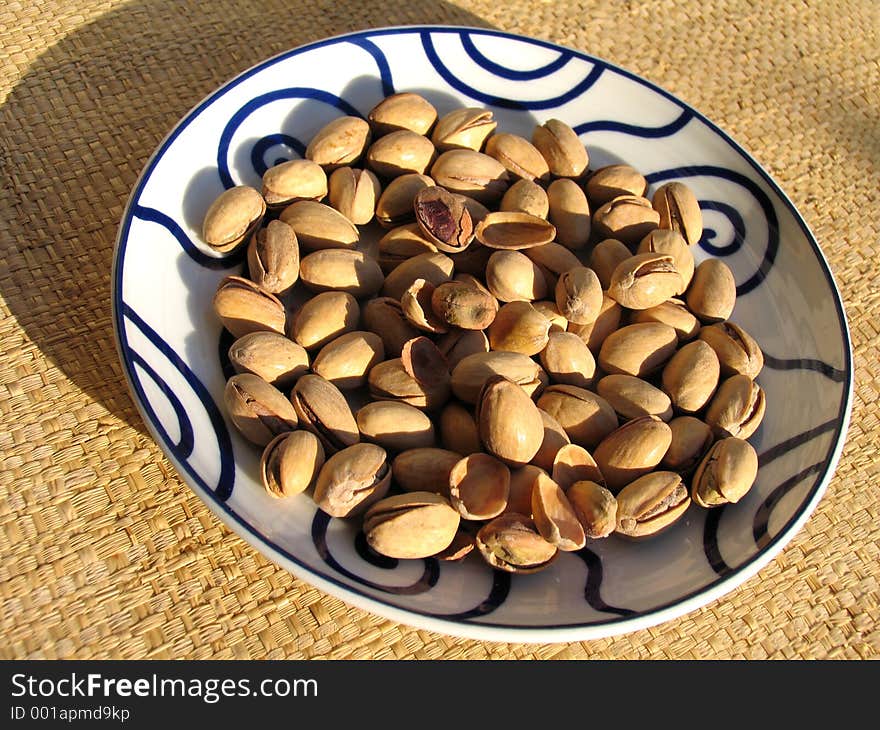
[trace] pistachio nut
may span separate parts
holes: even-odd
[[[369,223],[374,216],[377,200],[381,194],[381,185],[374,173],[369,170],[358,169],[345,166],[337,169],[332,173],[329,179],[329,202],[332,207],[339,212],[353,224],[362,225]]]
[[[544,245],[553,241],[556,236],[556,228],[546,220],[527,213],[498,211],[489,213],[477,226],[475,232],[477,240],[485,246],[494,249],[520,250]]]
[[[487,331],[491,349],[497,351],[517,352],[530,356],[536,355],[546,348],[549,335],[550,321],[528,302],[516,301],[504,304],[498,311]]]
[[[504,194],[499,205],[499,210],[506,212],[522,212],[539,218],[546,219],[549,211],[549,201],[546,191],[541,186],[530,180],[522,179],[512,185]]]
[[[300,426],[316,435],[327,453],[333,453],[357,443],[360,439],[356,422],[347,401],[339,389],[327,380],[317,374],[306,374],[299,379],[291,392],[290,401],[299,418]]]
[[[247,250],[247,256],[250,278],[261,288],[274,294],[284,295],[293,287],[299,276],[299,248],[296,234],[290,226],[279,220],[272,220],[265,228],[259,229],[252,238]]]
[[[258,191],[248,186],[237,186],[228,189],[215,199],[207,211],[203,222],[202,237],[205,243],[218,252],[226,253],[231,251],[247,240],[260,226],[266,211],[266,203]]]
[[[569,438],[562,426],[551,416],[545,411],[539,408],[544,430],[542,442],[537,452],[532,459],[531,463],[547,472],[551,472],[557,455],[562,448],[570,444]],[[511,511],[525,511],[511,508]],[[530,515],[530,510],[524,512]]]
[[[547,162],[551,174],[558,178],[570,178],[577,179],[582,177],[586,171],[589,163],[589,158],[587,150],[576,133],[568,124],[557,119],[549,119],[541,125],[536,126],[532,135],[532,143],[539,151]]]
[[[443,496],[429,492],[411,492],[387,497],[373,504],[364,515],[363,529],[367,542],[376,552],[389,557],[403,559],[426,558],[444,550],[450,546],[458,531],[460,516]]]
[[[535,480],[532,491],[532,512],[535,525],[542,537],[562,551],[575,551],[584,547],[586,538],[583,527],[572,505],[559,485],[545,473],[540,473]]]
[[[401,451],[392,462],[392,472],[395,483],[402,489],[409,492],[422,491],[432,492],[448,496],[449,492],[449,479],[452,469],[463,456],[459,453],[446,449],[431,447],[418,447]]]
[[[463,455],[468,455],[483,451],[476,422],[472,413],[463,405],[455,400],[446,404],[440,415],[440,423],[441,441],[445,448]]]
[[[369,391],[374,399],[399,401],[421,409],[432,410],[443,406],[449,398],[449,388],[448,383],[427,384],[418,382],[404,367],[402,358],[394,358],[378,364],[371,369],[368,378]]]
[[[490,110],[479,108],[460,108],[449,112],[438,120],[431,137],[432,141],[438,150],[443,151],[455,149],[467,149],[477,151],[481,150],[486,139],[498,125]]]
[[[544,438],[544,424],[538,408],[525,391],[515,383],[502,376],[492,376],[483,386],[476,407],[476,420],[481,440],[487,452],[512,467],[517,468],[529,463],[538,451]]]
[[[551,331],[547,340],[547,344],[540,354],[540,361],[552,382],[586,388],[591,384],[595,371],[596,365],[594,357],[584,341],[574,333],[559,331]]]
[[[385,357],[384,348],[381,338],[370,331],[352,331],[341,335],[323,346],[312,363],[312,371],[332,383],[341,390],[349,390],[359,388],[365,385],[369,371]]]
[[[357,301],[352,295],[345,292],[327,291],[316,295],[303,304],[293,319],[290,329],[290,337],[307,350],[317,349],[346,332],[354,330],[360,318],[360,308]]]
[[[420,135],[427,135],[436,121],[438,116],[435,107],[419,94],[408,92],[401,92],[383,98],[369,113],[367,117],[376,138],[392,132],[402,130],[409,130]]]
[[[611,238],[597,243],[590,254],[589,267],[593,269],[600,281],[603,290],[607,290],[610,286],[613,273],[620,264],[630,258],[632,254],[628,247],[618,240]]]
[[[558,553],[556,546],[544,540],[531,518],[521,514],[510,512],[502,515],[485,524],[478,532],[476,538],[476,547],[490,566],[507,572],[524,574],[536,572],[545,568],[555,559]]]
[[[435,288],[431,297],[431,305],[436,316],[445,324],[467,330],[484,330],[492,324],[498,311],[498,304],[495,298],[486,290],[480,286],[475,286],[463,281],[449,281]]]
[[[539,475],[546,474],[544,470],[532,464],[528,464],[518,469],[511,470],[509,495],[505,513],[516,513],[532,517],[532,490]]]
[[[451,379],[452,390],[456,397],[466,403],[472,404],[476,403],[480,391],[487,380],[494,375],[502,375],[522,387],[530,397],[544,387],[547,382],[547,375],[539,365],[528,356],[514,352],[492,352],[475,353],[462,359],[452,370]]]
[[[482,203],[471,197],[464,195],[461,196],[475,226],[485,218],[489,214],[490,210]]]
[[[475,536],[463,529],[459,529],[448,547],[432,556],[437,560],[450,561],[460,561],[474,550],[475,546]]]
[[[255,375],[248,373],[233,375],[227,382],[224,393],[224,401],[226,410],[235,426],[248,441],[264,447],[279,434],[295,430],[298,424],[297,415],[290,403],[279,390]]]
[[[714,443],[700,463],[693,476],[691,491],[691,496],[694,502],[702,507],[710,508],[728,503],[736,503],[750,490],[757,476],[759,463],[755,450],[747,441],[737,438],[725,438]]]
[[[672,256],[675,268],[681,278],[681,285],[674,295],[678,295],[684,293],[693,277],[695,266],[694,257],[685,239],[678,233],[674,231],[658,228],[649,233],[639,244],[636,254],[652,253],[667,254]]]
[[[608,401],[622,420],[628,420],[645,416],[653,415],[658,417],[667,423],[672,418],[672,402],[669,396],[660,389],[641,379],[630,375],[620,374],[612,374],[604,377],[597,382],[596,392]]]
[[[669,326],[661,323],[650,322],[629,325],[617,330],[606,337],[600,349],[598,359],[599,366],[608,374],[618,373],[643,377],[661,368],[675,352],[678,342],[676,332]]]
[[[250,333],[235,340],[229,349],[228,354],[230,362],[237,373],[253,373],[280,390],[289,390],[298,378],[307,372],[309,367],[309,358],[304,348],[279,333],[273,332],[262,331]]]
[[[567,444],[559,450],[554,460],[551,472],[552,478],[565,492],[574,484],[580,481],[588,481],[605,485],[605,480],[595,460],[587,450],[577,444]]]
[[[586,191],[591,204],[594,208],[598,208],[615,198],[626,195],[643,196],[647,189],[647,181],[644,176],[631,166],[624,164],[614,164],[596,170],[590,177],[586,185]]]
[[[671,444],[671,428],[656,416],[645,416],[628,421],[605,437],[593,451],[593,456],[606,481],[608,488],[615,492],[639,477],[649,472],[659,464]]]
[[[537,402],[538,408],[545,411],[560,424],[572,442],[586,448],[592,448],[618,427],[617,416],[610,404],[601,397],[590,391],[570,385],[553,385],[545,389]]]
[[[454,267],[453,260],[447,255],[438,252],[418,255],[402,263],[391,272],[385,280],[382,292],[384,296],[400,300],[405,292],[416,280],[421,278],[434,285],[435,287],[451,279]]]
[[[676,522],[687,510],[691,502],[686,485],[682,482],[681,477],[673,472],[658,471],[644,476],[632,482],[617,494],[617,532],[628,537],[638,538],[654,535]]]
[[[703,225],[702,215],[698,200],[692,191],[684,184],[677,182],[670,182],[657,189],[652,199],[653,206],[660,215],[660,227],[677,232],[682,236],[688,245],[694,245],[698,243],[702,235]]]
[[[619,240],[627,246],[635,247],[646,235],[659,226],[660,215],[651,207],[651,202],[645,198],[634,195],[623,195],[613,199],[599,207],[595,212],[593,218],[593,225],[598,236],[602,238],[613,238]]]
[[[763,353],[754,338],[738,325],[732,322],[722,322],[702,328],[699,333],[699,339],[704,341],[710,345],[718,357],[721,375],[725,377],[736,374],[745,375],[752,379],[756,378],[763,368]]]
[[[507,466],[497,459],[487,453],[475,453],[461,459],[453,468],[450,474],[449,494],[451,504],[466,520],[483,520],[490,519],[502,513],[506,507],[509,494],[510,472]]]
[[[379,239],[377,256],[379,264],[386,276],[395,268],[405,261],[420,254],[436,252],[437,248],[434,244],[424,238],[417,223],[410,223],[393,228]]]
[[[426,337],[420,336],[405,343],[401,353],[401,362],[406,372],[418,382],[433,392],[440,390],[445,390],[447,399],[451,379],[448,364],[440,350],[432,340]]]
[[[736,282],[730,269],[724,262],[718,259],[711,258],[703,261],[696,269],[686,296],[687,305],[691,312],[704,323],[711,323],[728,319],[733,311],[736,301]]]
[[[572,180],[567,178],[560,178],[552,182],[547,189],[549,205],[549,219],[556,228],[556,241],[566,247],[574,250],[583,248],[589,242],[591,230],[590,208],[585,194],[580,186]]]
[[[738,374],[723,381],[709,404],[705,414],[705,420],[718,438],[734,437],[746,439],[753,434],[762,421],[766,406],[765,393],[759,385],[744,375]]]
[[[573,252],[559,243],[552,242],[539,246],[530,248],[524,251],[525,255],[533,261],[557,277],[574,268],[582,266],[581,262]]]
[[[417,193],[413,202],[416,219],[425,238],[435,245],[438,250],[448,253],[459,253],[468,247],[474,236],[474,225],[462,196],[454,195],[439,186],[426,187]]]
[[[268,206],[273,209],[282,208],[298,200],[310,200],[319,201],[328,194],[328,180],[324,169],[312,160],[304,159],[295,159],[283,162],[267,169],[262,178],[262,194]]]
[[[513,177],[532,181],[537,180],[548,181],[550,177],[549,165],[538,149],[526,139],[518,135],[507,133],[495,133],[486,140],[485,153],[497,160],[504,166]]]
[[[685,345],[675,353],[662,370],[662,386],[675,408],[684,413],[694,413],[702,409],[710,399],[718,385],[720,374],[719,361],[713,349],[704,340],[696,340]]]
[[[421,331],[433,333],[444,333],[448,331],[448,324],[434,313],[431,302],[435,289],[434,285],[421,278],[415,280],[411,286],[404,292],[400,302],[402,312],[410,323]]]
[[[314,491],[314,501],[321,510],[334,517],[351,517],[365,512],[369,506],[381,500],[388,492],[391,480],[391,472],[384,449],[374,444],[366,443],[356,443],[335,453],[328,458],[319,472]]]
[[[555,301],[560,312],[569,322],[582,325],[590,324],[597,319],[602,307],[603,292],[597,276],[592,270],[586,267],[580,266],[568,270],[559,277],[555,290]]]
[[[260,464],[261,478],[266,491],[274,497],[287,497],[302,493],[314,482],[324,462],[325,457],[323,447],[315,435],[307,431],[299,430],[279,434],[264,449]]]
[[[369,124],[361,118],[352,116],[343,116],[333,120],[318,131],[312,138],[305,151],[305,158],[314,162],[329,172],[339,166],[351,165],[357,162],[369,145],[371,137]]]
[[[617,500],[608,489],[593,481],[585,480],[576,482],[567,490],[566,495],[588,538],[597,539],[609,536],[617,528]]]
[[[595,355],[600,351],[601,346],[609,335],[618,329],[621,321],[623,310],[618,303],[603,293],[602,302],[597,318],[592,324],[580,325],[569,322],[567,331],[572,332],[585,341],[591,352]]]
[[[560,313],[555,302],[547,300],[538,301],[532,302],[532,306],[544,316],[550,323],[550,333],[557,332],[566,332],[569,324],[567,319]]]
[[[419,336],[419,330],[414,327],[405,316],[399,301],[389,297],[378,297],[365,302],[363,309],[363,319],[362,324],[367,330],[379,335],[382,339],[386,356],[399,357],[406,342]]]
[[[384,228],[390,228],[415,221],[414,201],[417,194],[426,188],[433,187],[435,183],[429,176],[417,173],[407,173],[394,178],[386,186],[377,200],[375,212],[376,219]]]
[[[490,292],[498,299],[504,302],[517,301],[532,301],[544,298],[547,293],[546,280],[537,265],[521,252],[500,250],[493,252],[486,265],[486,284]]]
[[[258,331],[272,331],[284,334],[286,321],[286,312],[281,300],[249,280],[238,276],[226,276],[219,284],[213,299],[213,307],[216,314],[226,329],[236,338]]]
[[[352,249],[358,245],[359,233],[355,225],[341,213],[328,205],[310,200],[300,200],[286,207],[280,214],[280,220],[289,225],[295,232],[300,246],[309,251],[316,251],[324,249]]]
[[[430,174],[437,184],[451,192],[467,196],[485,205],[492,204],[500,200],[509,185],[509,174],[502,164],[488,155],[469,149],[452,149],[441,154],[432,165]]]
[[[696,466],[710,447],[714,438],[711,428],[704,422],[692,416],[683,416],[672,419],[669,423],[672,434],[671,444],[661,462],[661,467],[685,475],[691,472]]]
[[[489,342],[484,332],[480,330],[471,330],[455,329],[437,339],[438,348],[446,359],[451,370],[467,356],[477,353],[489,353]]]
[[[434,428],[430,419],[420,410],[405,403],[392,401],[375,401],[366,405],[356,413],[356,421],[363,440],[376,443],[389,451],[399,452],[407,450],[433,446],[435,442]]]
[[[656,322],[668,325],[675,330],[679,342],[686,342],[693,339],[700,331],[700,322],[687,309],[684,303],[677,299],[672,299],[647,309],[631,312],[630,323],[637,323]]]
[[[300,277],[304,285],[309,289],[316,292],[333,291],[344,292],[356,297],[368,297],[381,290],[384,280],[384,276],[377,262],[360,251],[341,249],[326,249],[313,252],[302,258],[300,265]]]
[[[657,306],[682,290],[682,279],[675,266],[674,258],[670,254],[652,253],[642,253],[631,257],[621,262],[613,272],[607,294],[628,309],[639,310]]]
[[[385,135],[376,140],[369,148],[366,155],[366,165],[381,177],[388,179],[410,173],[425,174],[436,158],[436,149],[429,139],[415,132],[408,130],[398,130]]]

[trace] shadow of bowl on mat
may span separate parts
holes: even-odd
[[[354,4],[348,13],[332,2],[231,2],[181,4],[170,0],[146,0],[127,3],[68,35],[35,59],[0,107],[2,202],[0,206],[0,232],[4,233],[0,261],[0,291],[20,326],[47,358],[88,395],[118,417],[144,433],[144,426],[130,397],[117,356],[111,311],[111,266],[117,230],[128,196],[149,156],[175,123],[195,104],[223,82],[256,63],[285,50],[329,36],[370,27],[423,23],[488,27],[476,16],[451,4],[427,0],[370,0]]]

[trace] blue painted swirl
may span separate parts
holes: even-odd
[[[758,549],[762,550],[770,543],[771,539],[768,533],[768,526],[770,517],[774,508],[788,492],[809,476],[819,473],[824,469],[824,462],[818,462],[807,467],[784,481],[774,488],[761,505],[755,515],[753,521],[753,536]]]
[[[543,66],[529,70],[518,70],[507,68],[493,61],[480,52],[474,43],[471,34],[467,32],[460,32],[459,36],[464,50],[473,61],[486,70],[501,78],[518,81],[537,80],[550,75],[565,66],[574,56],[570,53],[560,52],[557,59]]]
[[[661,138],[673,135],[685,127],[694,116],[692,112],[684,110],[675,120],[666,125],[658,127],[647,127],[609,120],[599,120],[583,123],[572,128],[579,135],[599,131],[608,131],[646,138]]]
[[[705,227],[698,245],[712,255],[722,257],[732,255],[740,249],[745,239],[745,224],[743,218],[733,206],[719,201],[700,200],[699,205],[702,210],[716,211],[727,217],[734,231],[734,235],[728,244],[721,246],[717,246],[710,241],[718,236],[715,230]]]
[[[251,163],[257,175],[261,177],[272,166],[288,161],[292,158],[286,156],[275,158],[270,165],[265,162],[266,151],[279,146],[285,146],[292,150],[302,159],[305,155],[306,145],[298,139],[286,134],[279,133],[265,136],[258,140],[253,146],[251,152]]]
[[[374,43],[366,37],[356,37],[349,40],[350,43],[359,47],[366,51],[372,56],[376,63],[379,73],[384,96],[389,96],[395,93],[395,89],[389,64],[382,50]]]
[[[587,567],[587,577],[584,590],[584,597],[587,603],[594,609],[598,611],[612,613],[621,616],[629,616],[634,615],[638,612],[630,609],[612,606],[604,601],[601,596],[600,589],[604,573],[601,558],[595,553],[586,547],[574,553],[583,560]]]

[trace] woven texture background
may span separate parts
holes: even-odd
[[[864,658],[880,656],[880,512],[878,508],[880,257],[880,4],[872,0],[579,1],[291,0],[284,2],[137,0],[116,3],[67,0],[41,3],[5,2],[0,9],[0,620],[0,658],[794,658]],[[199,99],[239,71],[282,50],[337,33],[379,25],[445,23],[499,28],[570,45],[636,71],[694,105],[751,151],[788,193],[820,241],[844,296],[852,331],[856,372],[854,411],[846,450],[825,497],[804,529],[767,568],[722,600],[662,626],[607,640],[553,645],[482,643],[411,629],[350,607],[278,569],[219,523],[184,484],[148,436],[128,394],[115,352],[110,309],[110,268],[115,234],[127,196],[149,155],[178,119]]]

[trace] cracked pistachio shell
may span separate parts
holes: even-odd
[[[364,516],[363,529],[367,542],[376,552],[389,557],[401,559],[427,558],[448,548],[455,537],[459,527],[460,516],[444,497],[434,493],[422,491],[395,495],[382,499],[372,505]]]
[[[546,219],[549,211],[549,201],[546,191],[541,186],[530,180],[522,179],[513,184],[504,194],[499,205],[499,210],[507,212],[522,212],[539,218]]]
[[[402,358],[395,358],[377,364],[371,370],[368,377],[368,384],[370,393],[374,399],[399,401],[420,409],[432,410],[442,407],[449,398],[449,387],[447,383],[426,384],[420,382],[405,370]]]
[[[696,269],[686,296],[687,305],[691,312],[704,323],[711,323],[728,319],[733,311],[736,301],[736,285],[732,272],[724,262],[718,259],[705,259]]]
[[[477,402],[476,417],[479,434],[486,451],[516,469],[529,463],[538,451],[544,439],[544,424],[537,406],[520,386],[502,376],[494,376],[484,384]]]
[[[337,387],[321,376],[314,374],[306,374],[299,379],[291,392],[290,401],[299,419],[300,426],[316,435],[327,453],[332,453],[356,443],[360,440],[356,422],[346,399]]]
[[[312,363],[312,371],[329,381],[342,390],[356,389],[365,385],[369,371],[385,357],[384,348],[381,338],[372,332],[364,331],[352,331],[341,335],[323,346]]]
[[[313,350],[349,331],[353,331],[357,325],[360,317],[360,308],[355,298],[346,292],[328,291],[316,295],[303,304],[293,319],[289,334],[296,342],[307,350]]]
[[[309,370],[309,358],[304,348],[279,333],[262,331],[248,334],[235,340],[228,350],[230,362],[237,373],[251,373],[260,377],[267,382],[281,390],[287,390],[293,386],[297,379]]]
[[[359,233],[355,225],[339,211],[325,204],[310,200],[300,200],[286,207],[280,214],[280,220],[289,225],[294,231],[301,247],[309,251],[317,251],[325,249],[352,249],[358,245]]]
[[[480,391],[487,380],[494,375],[502,375],[522,387],[530,397],[546,385],[548,376],[539,365],[529,357],[520,353],[491,351],[476,353],[463,358],[452,371],[451,378],[452,390],[456,397],[463,402],[472,404],[476,403]]]
[[[324,464],[319,473],[314,490],[314,501],[321,510],[334,517],[351,517],[365,512],[369,506],[380,500],[387,494],[391,480],[391,470],[387,462],[385,450],[375,444],[363,443],[356,443],[333,454]]]
[[[604,377],[598,381],[596,389],[599,394],[609,402],[622,420],[627,420],[650,415],[654,415],[667,422],[672,418],[672,402],[669,396],[660,389],[641,379],[633,376],[621,374],[612,374]]]
[[[532,143],[539,151],[547,162],[551,175],[560,178],[581,178],[586,171],[589,163],[589,158],[587,150],[571,127],[567,124],[557,119],[551,119],[535,127],[532,136]]]
[[[539,408],[544,430],[541,445],[532,459],[531,463],[547,472],[551,472],[557,455],[562,448],[570,444],[570,440],[561,425],[545,411]],[[518,511],[530,514],[530,511],[512,509],[512,511]]]
[[[478,241],[489,248],[495,249],[520,250],[544,245],[553,241],[556,234],[556,228],[546,220],[527,213],[498,211],[489,213],[477,226],[475,233]]]
[[[580,266],[568,270],[560,276],[555,288],[555,301],[560,312],[569,322],[582,325],[586,325],[596,321],[602,308],[603,294],[601,285],[595,273],[587,267]]]
[[[586,537],[593,539],[599,539],[609,536],[617,527],[617,500],[608,489],[593,481],[584,480],[576,482],[569,487],[566,494],[584,530]]]
[[[632,312],[630,319],[630,324],[655,322],[668,325],[674,329],[679,342],[686,342],[696,337],[701,330],[700,322],[687,309],[683,302],[677,299],[672,299],[647,309]]]
[[[598,362],[601,369],[610,374],[618,373],[643,377],[661,368],[675,352],[678,342],[677,336],[672,327],[664,324],[650,322],[624,326],[606,337],[599,351]]]
[[[339,212],[353,224],[362,225],[369,223],[373,218],[376,206],[376,202],[381,193],[381,183],[372,171],[346,167],[339,168],[332,173],[329,179],[329,202],[332,207]]]
[[[505,510],[509,495],[510,471],[508,467],[497,459],[487,453],[475,453],[461,459],[453,468],[450,474],[450,487],[449,491],[451,504],[466,520],[483,520],[490,519],[500,514]]]
[[[386,186],[377,200],[375,214],[377,220],[384,228],[391,228],[415,221],[414,202],[417,194],[427,188],[432,187],[436,184],[429,176],[417,173],[407,173],[394,178]]]
[[[495,297],[503,302],[518,301],[532,301],[544,298],[547,293],[547,284],[544,276],[536,264],[520,251],[506,251],[498,250],[491,255],[486,266],[485,274],[487,288]]]
[[[573,323],[568,324],[567,331],[572,332],[585,341],[589,349],[595,356],[599,351],[605,339],[613,332],[619,328],[623,312],[621,306],[615,301],[603,293],[602,303],[596,320],[592,323],[585,325],[580,325]]]
[[[219,284],[213,299],[213,306],[215,313],[227,330],[237,338],[256,331],[272,331],[283,334],[285,330],[286,320],[285,307],[279,299],[249,280],[235,276],[226,276]]]
[[[421,384],[432,389],[442,387],[448,389],[451,378],[448,363],[434,342],[427,337],[421,336],[405,343],[401,355],[401,362],[406,372]]]
[[[602,241],[596,244],[591,253],[589,261],[589,266],[597,275],[604,291],[609,288],[614,271],[620,264],[630,258],[632,254],[628,247],[618,240],[611,238]]]
[[[409,130],[398,130],[385,135],[374,142],[369,148],[366,155],[366,165],[378,175],[387,179],[410,173],[425,174],[436,158],[436,149],[428,138]]]
[[[537,476],[532,489],[532,513],[535,524],[542,537],[562,551],[574,551],[583,548],[586,542],[586,537],[580,521],[572,505],[559,485],[544,472]]]
[[[654,253],[671,255],[675,268],[681,278],[681,284],[678,291],[674,292],[676,296],[684,293],[693,277],[695,266],[694,257],[687,243],[681,235],[674,231],[658,228],[651,232],[641,241],[637,250],[637,254]]]
[[[407,289],[418,279],[423,279],[432,284],[436,287],[452,278],[454,267],[453,260],[447,255],[438,252],[418,255],[400,264],[391,272],[385,280],[382,290],[383,295],[399,301]]]
[[[587,389],[592,382],[596,366],[595,360],[586,343],[574,333],[559,331],[550,331],[545,349],[540,352],[540,362],[554,383],[571,385]]]
[[[619,264],[612,275],[607,294],[626,308],[636,310],[646,309],[660,304],[682,290],[682,279],[675,266],[673,257],[667,254],[643,253],[630,257]]]
[[[269,207],[274,209],[284,207],[298,200],[312,200],[317,201],[323,199],[328,194],[328,180],[324,169],[313,161],[305,159],[297,159],[284,162],[267,169],[262,178],[262,194]]]
[[[475,536],[465,530],[460,528],[456,533],[452,541],[448,547],[432,556],[438,560],[449,561],[460,561],[475,549]]]
[[[759,385],[744,375],[734,375],[722,382],[705,412],[705,420],[718,438],[733,437],[746,439],[753,434],[762,421],[766,406],[765,393]]]
[[[656,416],[645,416],[629,421],[606,436],[593,451],[593,455],[606,481],[608,488],[614,492],[656,467],[660,462],[671,444],[671,428]]]
[[[661,461],[661,466],[666,469],[677,472],[684,475],[690,473],[696,466],[710,447],[714,439],[711,428],[704,422],[692,416],[681,416],[668,421],[672,434],[672,440],[669,448]]]
[[[376,401],[366,405],[357,412],[356,421],[363,440],[378,444],[387,450],[397,452],[424,447],[432,447],[435,442],[434,428],[431,420],[424,412],[405,403],[393,401]]]
[[[483,330],[491,326],[499,310],[497,300],[481,286],[476,286],[464,281],[453,280],[442,284],[434,289],[431,299],[431,305],[436,316],[448,325],[467,330]]]
[[[431,446],[411,448],[401,451],[392,462],[392,472],[395,483],[402,489],[409,492],[426,491],[449,496],[449,480],[452,469],[462,459],[462,454],[450,450]]]
[[[736,503],[750,490],[757,476],[759,463],[755,450],[747,441],[737,438],[726,438],[714,443],[700,463],[693,475],[691,493],[692,500],[700,506],[709,508],[729,503]]]
[[[567,178],[560,178],[552,182],[547,189],[549,205],[549,219],[556,229],[556,241],[567,248],[574,250],[583,248],[589,241],[591,230],[590,208],[585,194],[580,186],[572,180]]]
[[[385,97],[369,113],[367,117],[376,138],[395,131],[408,130],[421,135],[427,135],[437,120],[437,111],[433,105],[420,95],[412,92],[402,92]]]
[[[554,460],[551,472],[552,478],[562,489],[566,491],[577,482],[585,480],[605,485],[604,478],[595,460],[587,450],[577,444],[567,444],[559,450]]]
[[[686,512],[691,502],[687,489],[678,474],[659,471],[642,477],[632,482],[617,494],[618,514],[617,532],[628,537],[645,537],[656,534],[673,524]]]
[[[434,186],[419,191],[413,202],[417,222],[424,236],[440,250],[449,253],[459,253],[467,249],[474,237],[474,225],[469,212],[464,202],[463,196],[452,194],[440,187]]]
[[[437,251],[436,245],[425,239],[417,223],[409,223],[392,229],[379,239],[377,256],[379,264],[386,276],[404,261],[424,253],[432,253]]]
[[[516,513],[527,516],[532,518],[532,491],[538,476],[542,474],[546,475],[546,471],[532,464],[528,464],[518,469],[511,470],[509,495],[505,513]]]
[[[488,155],[468,149],[454,149],[442,153],[432,165],[430,174],[437,184],[451,192],[469,197],[485,205],[493,204],[499,201],[509,186],[510,179],[509,174],[502,164]]]
[[[605,238],[614,238],[629,246],[634,247],[647,235],[659,226],[660,215],[651,207],[651,202],[645,198],[633,195],[621,195],[604,204],[596,210],[593,216],[593,225],[598,236]]]
[[[698,243],[702,235],[703,227],[702,215],[698,200],[692,191],[684,184],[677,182],[670,182],[657,189],[652,199],[652,205],[660,215],[660,227],[680,234],[688,245],[694,245]]]
[[[206,214],[203,222],[202,237],[205,243],[217,251],[224,253],[231,251],[248,239],[261,223],[266,211],[266,203],[258,191],[248,186],[236,186],[225,191],[213,201]]]
[[[351,165],[357,162],[369,145],[371,134],[368,123],[359,117],[343,116],[331,121],[316,133],[306,148],[305,157],[328,171],[340,166]]]
[[[532,306],[550,321],[550,333],[557,332],[566,332],[568,327],[568,320],[563,317],[555,303],[555,302],[547,300],[538,301],[532,302]]]
[[[234,424],[245,438],[252,443],[265,447],[276,435],[297,429],[298,422],[297,414],[289,402],[280,391],[256,375],[246,373],[232,376],[227,382],[224,393],[224,401],[226,410]]]
[[[409,322],[419,330],[432,333],[444,333],[448,331],[448,324],[435,314],[432,305],[432,296],[435,291],[434,285],[421,278],[415,280],[411,286],[405,291],[400,301],[401,309]]]
[[[406,342],[419,336],[420,332],[409,321],[404,314],[399,300],[387,297],[377,297],[366,302],[363,307],[362,326],[367,330],[379,335],[382,340],[385,351],[386,357],[399,357]]]
[[[617,197],[624,195],[643,196],[647,189],[647,179],[634,168],[625,164],[615,164],[598,169],[590,176],[586,186],[586,192],[593,207],[597,208]]]
[[[262,455],[260,467],[261,476],[264,487],[269,494],[275,497],[287,497],[302,493],[313,483],[324,462],[325,456],[322,445],[315,435],[307,431],[300,430],[281,434],[274,439],[266,446]]]
[[[485,146],[485,153],[497,160],[504,166],[513,177],[531,181],[538,180],[547,182],[550,177],[549,165],[538,149],[526,139],[518,135],[507,133],[496,133],[489,137]]]
[[[544,350],[548,342],[550,325],[550,321],[528,302],[516,301],[502,305],[488,329],[488,336],[491,349],[497,351],[517,352],[530,356],[536,355]]]
[[[438,348],[445,358],[451,371],[466,357],[473,354],[489,352],[489,342],[484,332],[480,330],[468,330],[456,329],[438,338],[437,343]]]
[[[618,419],[611,405],[600,396],[588,390],[568,385],[553,385],[544,390],[537,402],[538,407],[545,411],[561,425],[572,442],[586,448],[592,448],[618,427]]]
[[[741,327],[731,322],[723,322],[704,327],[699,332],[699,339],[704,341],[712,347],[718,357],[722,376],[726,377],[737,374],[745,375],[752,379],[756,378],[763,368],[763,353],[755,340]]]
[[[299,247],[296,234],[290,226],[279,220],[272,220],[265,228],[259,229],[252,238],[247,250],[247,256],[250,278],[261,288],[274,294],[284,295],[293,287],[299,276]]]
[[[480,108],[460,108],[449,112],[438,120],[433,132],[431,138],[437,149],[441,151],[456,149],[481,150],[487,138],[497,126],[491,111]]]
[[[445,448],[463,455],[468,455],[482,451],[482,447],[477,426],[472,412],[458,401],[453,401],[445,405],[440,415],[440,425],[441,441]]]
[[[540,535],[533,520],[525,515],[512,512],[501,515],[486,524],[477,532],[476,543],[477,549],[490,566],[507,572],[524,574],[537,572],[549,566],[559,553],[556,546],[549,543]]]
[[[356,297],[367,297],[376,293],[382,288],[384,276],[376,260],[359,251],[342,249],[325,249],[306,255],[300,262],[300,277],[304,285],[309,289],[316,292],[333,291],[344,292]]]
[[[663,389],[669,396],[675,408],[684,413],[694,413],[702,409],[710,399],[718,385],[720,374],[720,368],[717,356],[712,348],[702,340],[696,340],[683,346],[668,362],[663,369],[661,382]]]

